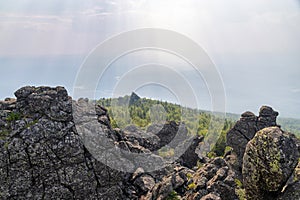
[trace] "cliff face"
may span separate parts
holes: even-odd
[[[15,92],[16,99],[8,99],[0,102],[0,199],[142,199],[146,200],[163,199],[238,199],[242,195],[236,192],[244,187],[236,184],[238,177],[243,182],[239,175],[243,169],[244,177],[250,177],[249,174],[260,174],[249,179],[245,179],[244,183],[249,200],[256,195],[272,195],[273,199],[287,199],[296,194],[295,191],[299,191],[299,182],[290,182],[284,193],[280,192],[293,172],[299,156],[299,141],[291,134],[285,133],[278,128],[262,129],[271,126],[276,126],[276,117],[278,113],[267,107],[262,107],[259,118],[251,113],[245,113],[232,131],[228,133],[228,142],[236,152],[228,155],[226,159],[220,158],[199,158],[195,152],[197,147],[203,142],[203,137],[193,137],[190,148],[176,161],[167,163],[165,167],[150,173],[141,167],[140,163],[128,163],[133,169],[133,173],[112,169],[95,158],[86,146],[74,122],[74,104],[84,111],[90,105],[88,99],[81,99],[75,102],[69,97],[65,89],[61,87],[52,88],[48,87],[24,87]],[[182,135],[187,133],[186,128],[173,122],[162,125],[151,125],[147,131],[143,131],[134,126],[130,126],[123,130],[117,129],[113,130],[110,125],[110,119],[106,109],[100,106],[96,106],[93,113],[98,124],[94,131],[110,140],[115,148],[125,150],[129,152],[148,153],[159,149],[171,141],[179,130],[182,129]],[[237,153],[238,157],[238,162],[234,163],[230,160]],[[159,161],[164,159],[158,155],[150,155]],[[275,180],[260,185],[262,179]],[[237,138],[241,138],[240,142],[236,142]],[[281,152],[275,156],[274,152]],[[263,162],[265,168],[260,167]],[[86,118],[80,118],[83,122]],[[259,161],[255,157],[259,157]]]

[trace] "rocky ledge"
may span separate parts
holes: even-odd
[[[299,158],[299,141],[293,134],[285,132],[275,123],[278,113],[269,107],[263,106],[258,117],[249,112],[244,113],[241,118],[227,135],[227,144],[233,148],[233,152],[228,152],[225,158],[199,158],[196,152],[197,147],[203,142],[203,137],[194,137],[189,148],[180,158],[173,162],[168,163],[164,168],[151,172],[139,167],[139,163],[133,163],[134,169],[132,173],[119,171],[111,168],[98,161],[85,146],[75,126],[72,105],[86,105],[90,104],[88,99],[80,99],[74,102],[63,87],[28,87],[22,88],[15,92],[16,99],[8,98],[0,102],[0,199],[126,199],[140,199],[144,200],[165,199],[171,200],[180,199],[225,200],[246,199],[299,199],[300,193],[299,172],[300,164],[296,168]],[[182,126],[174,122],[161,125],[154,124],[145,131],[141,131],[134,126],[130,126],[122,130],[111,128],[108,114],[106,109],[96,105],[94,114],[100,128],[101,134],[110,139],[116,147],[131,152],[141,152],[146,153],[157,150],[170,142]],[[181,133],[186,134],[186,130],[183,126]],[[156,159],[163,159],[158,154]],[[138,135],[148,135],[142,138]]]

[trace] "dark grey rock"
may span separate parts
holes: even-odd
[[[283,194],[282,194],[276,199],[279,200],[299,200],[300,198],[300,181],[298,181],[292,184],[287,186],[288,187],[284,190]]]
[[[264,128],[272,126],[277,126],[276,121],[277,115],[278,117],[278,112],[274,111],[271,107],[266,106],[262,106],[260,109],[259,116],[257,117],[251,112],[248,111],[242,114],[240,119],[235,125],[227,134],[227,145],[233,148],[233,154],[236,155],[236,163],[231,163],[237,173],[238,176],[240,176],[242,169],[243,158],[246,146],[249,141],[255,136],[256,132]]]

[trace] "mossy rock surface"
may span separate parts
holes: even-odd
[[[257,132],[255,136],[247,145],[243,161],[243,170],[244,184],[246,191],[247,199],[249,200],[253,199],[257,200],[262,199],[275,199],[279,195],[289,178],[292,174],[298,162],[299,154],[297,146],[297,140],[294,135],[284,132],[279,127],[269,127]]]

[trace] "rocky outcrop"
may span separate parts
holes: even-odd
[[[255,136],[247,145],[243,160],[243,174],[244,184],[246,191],[247,199],[259,200],[276,199],[283,189],[298,163],[299,156],[299,152],[297,144],[297,140],[295,136],[283,131],[278,127],[271,127],[260,130]]]
[[[1,119],[7,124],[6,129],[8,133],[5,139],[0,142],[0,191],[1,199],[124,199],[122,188],[124,178],[124,174],[118,171],[109,168],[96,160],[86,149],[76,131],[72,118],[71,98],[67,96],[67,91],[61,87],[54,88],[44,87],[23,87],[15,93],[17,100],[5,104],[9,116]]]
[[[220,158],[199,158],[197,151],[203,143],[204,137],[190,137],[184,123],[168,122],[164,124],[153,124],[143,131],[132,124],[123,129],[112,129],[107,109],[88,99],[72,100],[63,87],[34,87],[28,86],[20,89],[14,94],[18,99],[8,98],[0,102],[0,199],[95,199],[104,200],[109,199],[140,200],[170,199],[233,200],[238,199],[236,192],[237,187],[235,178],[240,178],[236,174],[230,159],[235,154],[229,154],[226,159]],[[251,112],[244,113],[241,118],[227,136],[228,144],[233,148],[238,160],[237,168],[241,171],[243,162],[244,183],[249,199],[290,199],[299,198],[299,171],[293,169],[298,162],[300,143],[293,135],[280,130],[276,124],[277,113],[271,107],[262,107],[258,118]],[[160,148],[173,149],[176,156],[183,149],[187,150],[176,160],[163,159],[159,153]],[[159,169],[152,171],[142,167],[151,160],[162,164]],[[121,156],[111,159],[115,155],[109,150],[117,150]],[[111,162],[118,165],[118,169],[110,167]],[[133,157],[127,156],[126,152],[135,153]],[[140,153],[147,156],[136,160]],[[88,148],[93,145],[96,150]],[[125,168],[131,168],[126,173]],[[270,126],[276,127],[263,129]],[[239,160],[244,156],[244,161]],[[291,176],[294,170],[295,175]]]
[[[242,169],[242,165],[243,159],[244,154],[247,143],[253,138],[256,132],[264,128],[273,126],[277,126],[276,121],[277,115],[278,117],[278,112],[274,111],[271,107],[266,106],[262,106],[259,113],[258,117],[250,111],[246,112],[242,114],[240,119],[231,130],[227,133],[227,145],[233,148],[233,153],[237,156],[235,165],[237,173],[241,173]]]
[[[83,131],[78,129],[82,126],[75,126],[74,119],[78,123],[86,124],[92,132],[98,136],[108,138],[114,148],[137,153],[149,153],[169,144],[174,138],[178,132],[187,134],[187,129],[174,122],[169,122],[162,125],[154,124],[145,131],[141,131],[134,126],[129,126],[123,130],[111,128],[107,109],[101,106],[92,104],[89,99],[81,99],[74,101],[67,95],[67,91],[61,87],[52,88],[48,87],[34,87],[29,86],[19,89],[15,94],[18,99],[8,99],[0,102],[1,129],[0,152],[0,192],[2,199],[114,199],[137,199],[146,194],[159,183],[171,176],[175,175],[171,182],[175,188],[183,184],[181,176],[186,172],[193,173],[195,172],[174,163],[160,170],[152,172],[146,172],[138,166],[146,160],[135,163],[127,163],[137,170],[133,174],[118,171],[111,168],[96,159],[86,146],[85,137],[79,134]],[[196,164],[197,160],[195,154],[190,156],[195,160],[187,159],[187,155],[180,161]],[[90,123],[91,119],[97,121],[96,127]],[[161,159],[158,155],[148,154],[156,159]],[[194,147],[187,152],[193,153]],[[197,139],[193,145],[197,146]]]
[[[133,105],[140,100],[140,97],[134,92],[132,92],[132,93],[129,100],[129,106]]]

